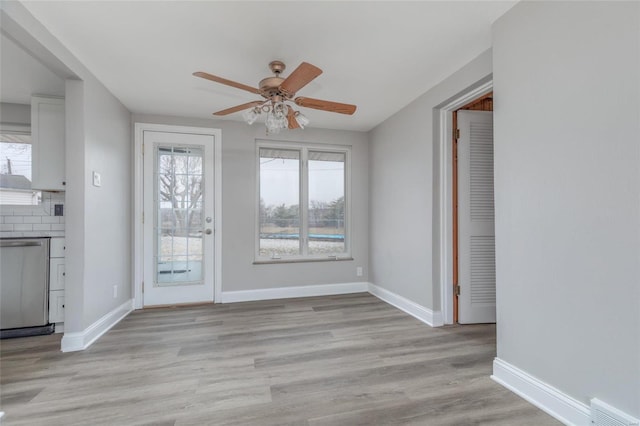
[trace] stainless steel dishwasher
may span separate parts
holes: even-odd
[[[8,238],[0,240],[0,337],[4,338],[51,333],[54,326],[48,320],[49,254],[49,238]]]

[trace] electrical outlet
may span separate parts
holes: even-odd
[[[118,285],[114,285],[113,288],[113,298],[117,298],[118,290]]]
[[[363,268],[361,267],[357,267],[356,270],[356,275],[359,277],[363,276]]]

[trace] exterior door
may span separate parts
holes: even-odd
[[[214,160],[213,156],[214,136],[172,132],[145,131],[143,136],[144,164],[144,239],[143,302],[144,306],[207,302],[214,302]]]
[[[458,251],[459,284],[460,288],[458,323],[491,323],[496,321],[496,309],[494,201],[493,144],[493,112],[479,111],[458,111],[457,121],[460,134],[458,141]]]

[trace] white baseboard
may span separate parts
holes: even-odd
[[[286,287],[222,292],[221,303],[229,303],[304,297],[335,295],[354,293],[368,292],[425,323],[433,327],[444,325],[442,312],[431,310],[374,284],[366,282],[349,283]]]
[[[493,363],[493,372],[492,379],[542,410],[566,425],[586,426],[591,425],[590,414],[590,408],[586,405],[563,393],[549,384],[541,381],[512,365],[496,357]]]
[[[83,350],[87,348],[101,336],[114,326],[131,312],[133,311],[133,298],[120,305],[92,324],[82,332],[64,333],[61,344],[61,348],[62,352],[67,352]]]
[[[436,327],[444,325],[443,317],[441,311],[434,311],[416,303],[404,297],[369,282],[368,287],[369,293],[405,312],[432,327]]]
[[[369,283],[363,282],[356,282],[352,283],[330,284],[320,285],[300,286],[238,291],[222,291],[220,303],[228,303],[277,299],[320,296],[347,294],[354,293],[367,292],[369,288]]]
[[[431,326],[443,326],[442,312],[436,312],[415,303],[405,298],[368,282],[345,283],[303,286],[298,286],[222,292],[218,303],[229,303],[292,298],[322,296],[369,292],[384,301],[398,308]],[[65,332],[62,339],[62,351],[67,352],[84,350],[116,324],[134,310],[134,300],[131,299],[102,317],[82,332]]]

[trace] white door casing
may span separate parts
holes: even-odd
[[[214,302],[215,263],[214,164],[215,135],[186,133],[175,131],[148,131],[141,132],[144,145],[143,168],[143,282],[143,305],[148,306],[187,303]]]
[[[459,305],[459,323],[491,323],[496,322],[495,250],[494,201],[493,144],[493,113],[484,111],[458,111],[457,121],[460,134],[458,141],[458,218],[459,284],[460,288]]]

